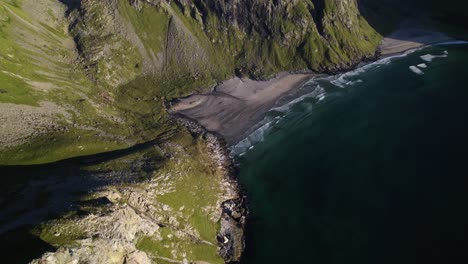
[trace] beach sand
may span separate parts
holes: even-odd
[[[423,29],[417,28],[401,28],[388,36],[384,38],[379,48],[382,56],[387,56],[404,52],[408,50],[417,48],[438,43],[453,40],[453,39],[441,33]]]
[[[208,130],[214,132],[218,133],[224,137],[228,144],[234,144],[245,138],[264,117],[267,111],[274,107],[279,99],[288,92],[295,88],[299,87],[308,80],[312,78],[314,74],[290,74],[285,72],[281,72],[273,79],[266,81],[257,81],[245,78],[233,78],[220,84],[212,93],[199,95],[194,95],[184,98],[179,99],[173,103],[169,111],[171,113],[178,113],[197,121]]]

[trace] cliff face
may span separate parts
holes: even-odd
[[[213,80],[221,80],[236,72],[254,77],[264,77],[281,70],[299,70],[308,69],[322,71],[345,67],[373,54],[380,38],[360,15],[355,0],[309,0],[305,1],[289,0],[270,1],[260,0],[249,1],[189,0],[166,1],[162,0],[111,0],[101,1],[83,0],[78,8],[70,14],[73,18],[72,31],[78,41],[81,53],[86,59],[91,70],[92,78],[112,86],[132,79],[140,73],[157,75],[171,73],[171,68],[178,67],[177,74],[181,73]],[[110,66],[107,61],[119,61],[123,67]]]

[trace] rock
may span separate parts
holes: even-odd
[[[223,211],[220,222],[221,226],[220,232],[218,235],[218,243],[220,248],[219,253],[224,259],[226,263],[237,262],[241,260],[245,245],[245,236],[244,232],[246,221],[246,211],[243,199],[235,199],[226,201],[222,205]],[[236,218],[232,215],[241,216]]]
[[[125,259],[124,264],[152,264],[151,260],[149,258],[145,252],[139,251],[134,251],[126,256]]]
[[[113,263],[120,264],[124,263],[141,264],[148,264],[152,262],[145,253],[137,250],[136,245],[137,236],[153,236],[158,234],[159,226],[157,222],[142,212],[133,208],[130,202],[135,202],[136,205],[145,208],[150,208],[149,203],[143,196],[130,189],[123,192],[135,199],[129,199],[129,205],[112,204],[106,214],[90,214],[76,221],[77,226],[88,234],[86,239],[78,241],[79,246],[73,247],[63,247],[54,252],[46,253],[39,259],[33,261],[34,264],[84,263]],[[116,198],[122,196],[114,191],[109,191],[106,196]]]

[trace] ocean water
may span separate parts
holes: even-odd
[[[426,48],[393,58],[388,58],[343,75],[312,80],[292,97],[300,98],[270,112],[261,129],[232,149],[233,153],[240,165],[240,180],[248,193],[251,212],[245,262],[249,264],[279,263],[468,263],[468,44],[457,44]]]

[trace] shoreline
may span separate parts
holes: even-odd
[[[293,91],[298,89],[310,80],[322,74],[329,75],[335,75],[351,71],[381,59],[402,54],[407,51],[448,41],[454,40],[442,33],[416,28],[402,28],[384,38],[374,54],[358,59],[347,64],[338,65],[334,68],[325,70],[321,73],[314,73],[310,71],[288,72],[279,72],[272,78],[268,80],[254,80],[247,78],[234,77],[219,84],[210,92],[203,94],[194,94],[174,100],[168,103],[166,108],[170,114],[180,114],[196,121],[208,131],[216,133],[222,136],[228,145],[232,146],[246,138],[257,129],[268,111],[277,106],[281,98]]]
[[[223,178],[221,182],[221,186],[225,193],[224,198],[220,206],[221,215],[220,216],[220,222],[221,228],[217,234],[217,238],[219,250],[218,253],[224,259],[225,263],[239,263],[242,259],[245,248],[245,233],[248,217],[247,198],[237,178],[237,167],[230,157],[227,145],[223,137],[220,135],[209,131],[196,121],[179,114],[173,114],[172,117],[189,130],[192,134],[203,138],[207,144],[211,156],[214,161],[223,174]]]
[[[229,154],[228,147],[236,144],[249,135],[248,133],[254,131],[262,119],[258,120],[252,124],[253,119],[248,120],[249,128],[236,137],[224,134],[222,129],[218,129],[203,118],[210,118],[210,113],[215,115],[220,112],[215,106],[211,97],[224,99],[224,102],[241,100],[251,96],[256,99],[267,92],[269,87],[277,87],[282,84],[281,79],[285,77],[300,77],[283,89],[261,105],[254,108],[253,115],[257,118],[265,115],[267,111],[273,108],[278,101],[292,90],[300,88],[308,81],[321,74],[315,73],[303,73],[281,72],[267,81],[259,81],[234,77],[216,86],[209,94],[195,94],[174,100],[166,106],[168,113],[175,119],[186,127],[192,133],[203,137],[209,144],[212,157],[224,172],[224,177],[223,181],[229,192],[234,193],[237,198],[224,201],[221,205],[221,229],[218,234],[219,253],[224,259],[226,263],[239,263],[244,255],[246,239],[246,227],[248,223],[248,213],[247,198],[237,177],[237,166]],[[325,71],[325,75],[333,75],[347,72],[382,59],[402,54],[408,51],[454,40],[438,32],[410,28],[408,29],[401,29],[384,38],[373,56],[366,57],[347,65],[342,65],[332,70]],[[246,85],[235,86],[231,83],[254,83],[253,91],[245,92]],[[211,110],[207,112],[189,112],[200,107],[205,107]],[[396,36],[417,36],[415,38],[396,40]],[[240,106],[245,108],[246,104],[225,104],[224,106]],[[238,121],[246,121],[238,118],[229,120],[234,124]],[[223,100],[215,103],[223,105]],[[238,142],[233,142],[231,138],[236,138]],[[425,32],[422,36],[416,32]],[[255,87],[255,83],[264,85]],[[224,116],[232,118],[233,114]]]
[[[405,53],[407,51],[424,47],[429,46],[448,41],[454,40],[453,38],[449,37],[442,33],[424,29],[418,28],[403,28],[393,32],[388,36],[384,38],[379,46],[379,49],[381,54],[380,58],[384,58]]]

